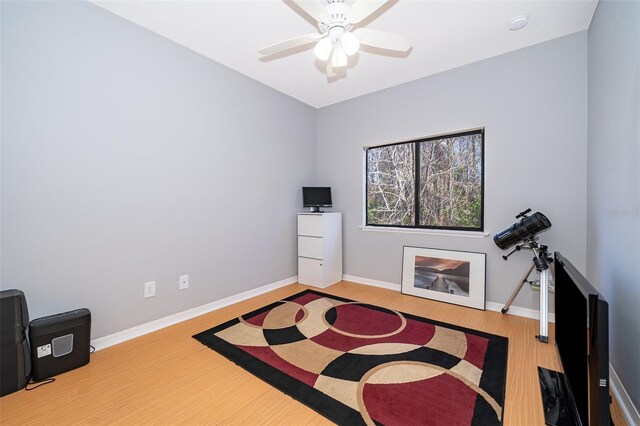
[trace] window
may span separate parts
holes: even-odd
[[[476,130],[462,133],[433,137],[407,142],[366,148],[366,226],[382,226],[479,231],[483,230],[483,190],[484,130]]]

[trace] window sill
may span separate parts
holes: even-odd
[[[490,234],[483,231],[465,231],[443,230],[412,228],[377,227],[375,226],[358,226],[362,231],[373,232],[397,233],[410,234],[429,235],[440,236],[449,236],[471,238],[486,238]]]

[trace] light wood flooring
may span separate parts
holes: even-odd
[[[302,285],[294,284],[94,353],[88,365],[58,376],[55,382],[32,391],[20,391],[0,399],[0,421],[2,425],[53,424],[139,424],[172,425],[176,424],[305,425],[330,424],[325,418],[247,372],[195,340],[192,335],[235,317],[308,288]],[[509,348],[504,425],[544,425],[537,373],[537,365],[561,371],[555,345],[539,343],[534,337],[538,330],[538,321],[487,311],[480,311],[404,295],[397,292],[343,281],[321,291],[507,337]],[[618,412],[617,425],[624,424]],[[552,342],[554,329],[552,324],[550,330]]]

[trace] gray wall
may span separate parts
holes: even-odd
[[[88,306],[93,314],[93,334],[95,338],[250,289],[296,275],[295,213],[301,205],[300,186],[316,182],[315,110],[299,102],[86,2],[2,2],[2,288],[20,288],[26,293],[32,318]],[[143,282],[157,280],[157,297],[143,300]],[[192,288],[178,291],[178,275],[189,273]]]
[[[554,226],[541,238],[551,249],[560,251],[584,271],[586,256],[586,83],[586,31],[561,38],[321,109],[317,121],[319,183],[334,187],[334,208],[344,211],[344,273],[357,276],[400,284],[403,245],[487,252],[487,301],[505,302],[532,259],[528,253],[514,255],[507,263],[501,259],[502,251],[494,245],[491,235],[513,224],[515,214],[528,207],[546,213]],[[486,129],[485,148],[485,229],[491,236],[480,238],[366,232],[361,230],[363,206],[363,146],[397,141],[484,126]],[[526,288],[520,294],[513,305],[537,309],[539,295]]]
[[[601,290],[609,303],[610,337],[610,360],[635,406],[640,408],[640,321],[637,316],[640,305],[640,25],[640,1],[601,1],[598,5],[588,33],[588,159],[587,268],[589,280]]]

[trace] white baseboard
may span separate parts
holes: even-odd
[[[401,285],[399,284],[381,281],[345,274],[343,276],[343,280],[361,284],[384,288],[399,291],[401,290]],[[539,317],[539,311],[527,308],[520,307],[512,305],[507,313],[514,315],[538,320]],[[486,301],[486,308],[487,310],[500,312],[504,305],[503,303]],[[548,314],[549,322],[555,322],[555,316],[552,312]]]
[[[522,317],[538,320],[540,313],[538,310],[515,306],[511,305],[507,313],[510,314]],[[501,312],[502,308],[504,307],[504,303],[486,301],[486,309],[492,311]],[[550,323],[555,323],[555,313],[548,313],[548,319]]]
[[[248,299],[290,284],[297,283],[297,276],[292,277],[235,295],[168,316],[115,333],[92,340],[91,344],[98,350],[144,335],[195,317]],[[342,280],[398,291],[402,290],[400,284],[376,280],[345,274]],[[511,306],[508,314],[529,318],[538,319],[539,312],[535,310],[516,306]],[[487,310],[500,312],[504,305],[500,303],[487,301],[486,306]],[[555,322],[554,313],[549,313],[549,322]]]
[[[620,405],[623,415],[629,425],[640,425],[640,415],[637,407],[635,407],[612,365],[610,363],[609,368],[609,372],[610,390]]]
[[[297,283],[298,276],[294,276],[250,290],[212,302],[181,312],[171,315],[115,333],[92,340],[91,344],[98,350],[150,333],[221,308],[243,301],[287,285]]]
[[[343,280],[366,285],[388,289],[392,290],[401,291],[401,285],[393,283],[375,280],[356,276],[344,274],[343,276]]]

